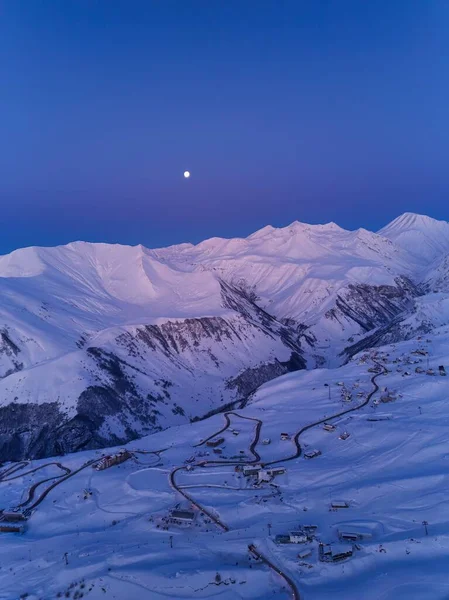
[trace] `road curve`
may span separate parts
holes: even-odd
[[[231,423],[230,419],[230,415],[243,419],[255,422],[256,424],[256,428],[254,437],[249,447],[250,454],[253,454],[254,460],[244,462],[259,462],[261,458],[256,449],[256,447],[259,441],[262,424],[261,420],[256,418],[244,416],[232,411],[223,413],[226,421],[225,425],[220,429],[193,447],[200,447],[215,437],[223,433],[229,428]],[[241,464],[234,461],[207,461],[207,463],[214,464]]]
[[[383,369],[382,372],[376,373],[370,378],[373,385],[373,389],[367,396],[364,402],[355,407],[350,408],[328,416],[327,417],[314,422],[303,427],[295,434],[293,441],[296,447],[295,453],[288,457],[263,463],[263,466],[269,466],[276,464],[293,460],[301,456],[302,450],[299,441],[299,437],[306,431],[318,425],[352,412],[359,410],[368,404],[374,394],[378,391],[379,387],[375,381],[378,376],[386,373],[385,367],[374,360],[374,362]]]
[[[11,477],[6,478],[0,474],[0,482],[6,482],[14,480],[20,478],[38,471],[49,466],[54,465],[66,472],[65,473],[66,476],[72,471],[67,467],[66,467],[59,462],[49,462],[28,471],[22,472],[18,475]],[[61,477],[65,475],[54,476],[48,479],[51,479],[57,477]]]
[[[178,486],[175,480],[175,476],[178,471],[186,469],[186,466],[179,466],[170,472],[169,478],[171,486],[184,497],[199,510],[205,514],[218,526],[224,531],[229,531],[229,527],[216,516],[211,512],[205,508],[196,501],[182,488]]]
[[[31,511],[36,508],[45,498],[50,492],[54,488],[75,475],[79,473],[79,472],[101,460],[102,459],[98,459],[93,459],[89,461],[76,470],[72,471],[68,474],[61,477],[42,492],[42,493],[34,503],[27,509]]]
[[[295,600],[301,600],[299,591],[295,583],[289,576],[273,563],[256,548],[254,544],[250,544],[247,549],[257,558],[261,560],[268,566],[273,570],[282,578],[283,578],[290,588],[292,592],[293,598]]]
[[[5,470],[1,472],[0,473],[0,481],[3,481],[5,476],[10,475],[16,472],[17,471],[22,469],[29,464],[29,461],[21,461],[17,463],[15,463],[9,467]]]

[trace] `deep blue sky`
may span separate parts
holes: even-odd
[[[421,212],[449,220],[449,3],[445,0],[352,0],[62,0],[3,0],[0,4],[0,254],[25,245],[51,245],[81,239],[157,246],[209,237],[246,235],[267,224],[284,225],[296,219],[308,222],[334,221],[347,228],[377,228],[404,211]],[[185,168],[193,172],[190,181],[181,177]]]

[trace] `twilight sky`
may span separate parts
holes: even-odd
[[[375,0],[116,0],[4,0],[0,2],[0,254],[26,245],[54,245],[78,239],[158,246],[213,237],[246,235],[267,224],[282,226],[296,219],[311,223],[335,221],[343,227],[376,229],[406,210],[449,220],[449,2],[445,0]],[[186,168],[193,174],[188,181],[181,176]]]

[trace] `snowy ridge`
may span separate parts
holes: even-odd
[[[119,441],[205,414],[251,393],[259,384],[288,370],[342,363],[341,351],[415,312],[421,318],[416,299],[428,289],[447,292],[447,256],[449,223],[406,213],[376,234],[363,229],[348,232],[334,223],[311,225],[295,222],[284,228],[265,227],[246,238],[230,239],[212,238],[196,245],[184,244],[159,249],[78,242],[54,248],[25,248],[0,257],[0,414],[0,457],[19,457],[23,452],[48,453],[55,445],[37,425],[44,417],[58,427],[70,428],[64,447],[67,451],[86,444],[96,446]],[[167,406],[155,408],[153,397],[159,397],[162,379],[170,389]],[[90,404],[93,419],[84,429],[79,418]],[[22,427],[10,416],[18,405],[22,405]],[[443,324],[434,314],[430,322]]]

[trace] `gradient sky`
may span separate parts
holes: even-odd
[[[377,0],[369,3],[358,0],[35,0],[0,0],[0,254],[26,245],[54,245],[79,239],[158,246],[213,237],[246,235],[267,224],[279,226],[298,220],[312,223],[334,221],[344,227],[376,229],[406,210],[449,220],[449,2],[445,0]],[[181,177],[185,168],[193,173],[189,181]]]

